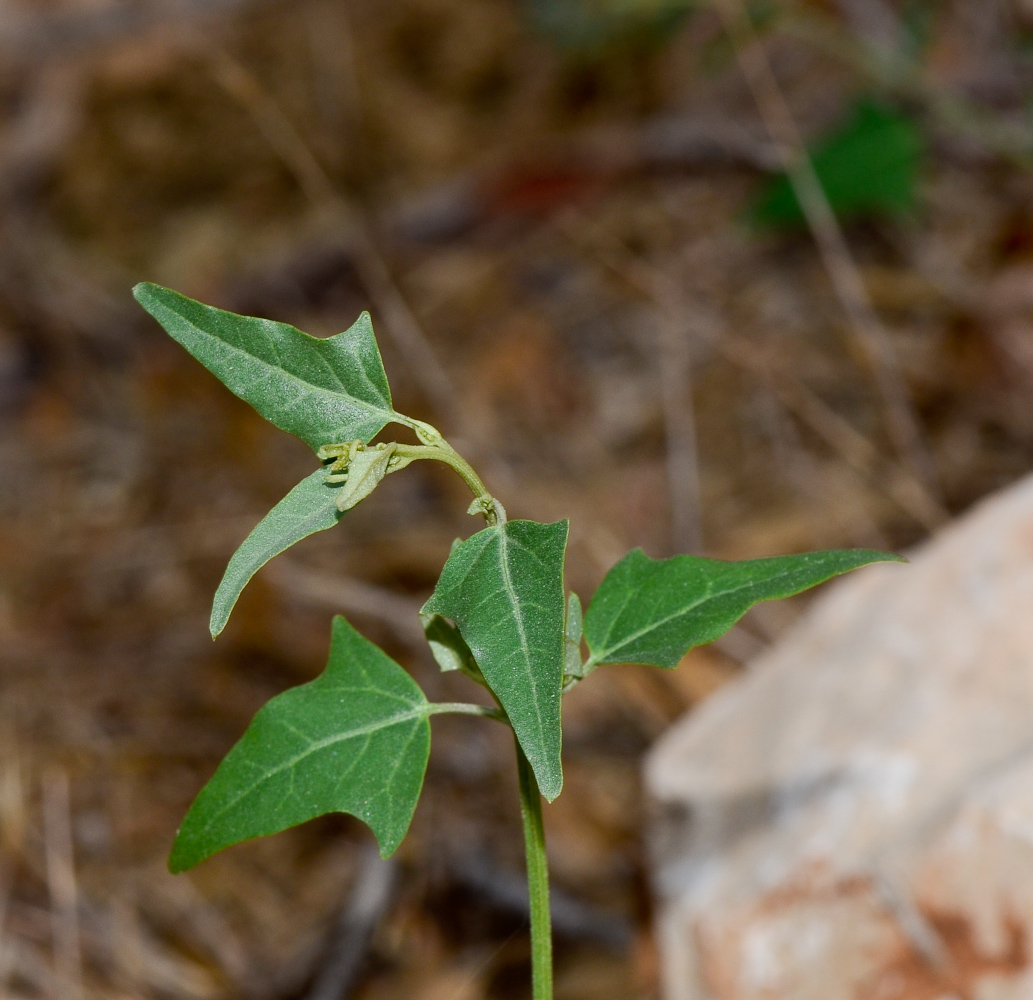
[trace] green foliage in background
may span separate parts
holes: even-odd
[[[235,843],[283,830],[329,812],[349,813],[369,825],[385,857],[403,840],[421,792],[431,740],[430,716],[446,712],[488,717],[511,728],[515,738],[531,905],[534,1000],[551,999],[551,938],[541,796],[552,801],[563,789],[561,697],[602,664],[640,663],[673,668],[689,649],[720,637],[755,603],[794,595],[841,573],[895,556],[864,550],[822,552],[732,563],[685,555],[657,561],[635,550],[611,568],[583,614],[579,598],[565,592],[564,569],[569,522],[511,521],[471,467],[431,425],[396,412],[369,316],[364,313],[349,330],[322,341],[289,326],[214,309],[152,284],[135,288],[138,301],[192,355],[273,424],[304,439],[322,463],[287,494],[248,536],[232,559],[215,596],[211,622],[213,638],[223,629],[245,584],[268,560],[303,538],[336,525],[346,511],[369,496],[386,476],[424,458],[445,462],[461,476],[474,494],[468,513],[484,517],[485,528],[454,544],[433,593],[420,614],[429,650],[443,671],[458,671],[482,687],[492,706],[471,702],[431,704],[405,670],[340,617],[334,618],[328,664],[318,679],[274,697],[259,713],[198,796],[177,834],[169,864],[181,872]],[[369,441],[391,422],[410,428],[420,444]]]
[[[694,0],[525,0],[525,8],[533,26],[561,49],[582,53],[597,51],[613,45],[631,42],[661,43],[667,40],[695,5]]]
[[[865,98],[855,105],[846,121],[809,150],[813,165],[833,210],[843,222],[874,216],[899,216],[913,210],[916,204],[919,178],[923,167],[925,142],[918,125],[909,115],[883,104]],[[803,227],[806,222],[789,180],[785,175],[770,180],[762,191],[750,213],[754,223],[762,227],[777,229]]]

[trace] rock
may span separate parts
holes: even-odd
[[[797,625],[741,679],[722,689],[664,736],[647,760],[646,784],[655,809],[651,846],[667,1000],[1016,1000],[1033,995],[1033,483],[1033,476],[981,504],[914,554],[910,564],[870,567],[831,586]]]

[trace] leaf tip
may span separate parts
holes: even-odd
[[[226,626],[228,619],[228,614],[221,614],[218,608],[213,607],[210,618],[209,625],[209,630],[213,641],[219,636]]]
[[[380,858],[385,861],[391,858],[396,852],[400,846],[401,840],[386,842],[382,842],[379,837],[375,837]]]
[[[197,865],[203,858],[196,858],[183,846],[181,831],[178,831],[167,861],[167,867],[169,872],[174,875],[180,874]]]
[[[868,557],[867,565],[882,562],[893,562],[906,564],[910,561],[905,557],[897,553],[874,550],[868,550],[863,553]]]
[[[142,305],[145,299],[149,298],[160,286],[154,284],[149,282],[140,282],[132,287],[132,293],[135,300]]]
[[[546,787],[541,787],[540,790],[547,802],[551,804],[560,795],[564,781],[561,773],[556,780],[548,782]]]

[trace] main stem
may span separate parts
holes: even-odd
[[[516,750],[530,905],[532,961],[532,1000],[553,1000],[552,938],[549,891],[549,879],[540,792],[531,767],[520,745],[516,741]]]

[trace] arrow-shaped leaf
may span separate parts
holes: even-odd
[[[265,319],[246,317],[202,304],[161,286],[146,283],[135,286],[134,297],[177,342],[272,424],[301,438],[315,450],[324,445],[358,439],[368,441],[397,416],[393,409],[390,391],[368,313],[362,313],[352,328],[327,339],[314,338],[289,325]]]
[[[568,527],[566,520],[547,525],[522,519],[484,529],[453,548],[434,593],[422,611],[453,618],[477,662],[484,678],[506,712],[532,768],[542,794],[551,802],[562,788],[560,708],[564,655],[564,613],[563,566]]]
[[[372,828],[384,857],[394,852],[406,833],[420,793],[429,753],[431,708],[418,686],[399,665],[358,633],[340,616],[334,619],[329,662],[318,679],[280,695],[263,707],[196,799],[177,834],[169,862],[172,872],[184,871],[234,843],[280,831],[331,811],[356,815]]]
[[[896,555],[866,550],[829,551],[737,562],[730,562],[685,555],[655,561],[636,548],[611,569],[593,597],[585,619],[584,630],[590,653],[584,672],[604,663],[644,663],[673,669],[690,648],[710,642],[721,636],[755,603],[792,596],[840,574],[874,562],[900,560]]]
[[[222,631],[240,594],[253,575],[268,561],[308,535],[334,527],[343,515],[336,502],[342,487],[326,484],[327,470],[321,467],[296,485],[256,526],[233,555],[216,592],[209,626],[213,639]]]

